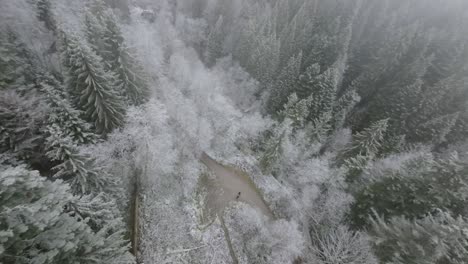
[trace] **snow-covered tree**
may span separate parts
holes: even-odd
[[[315,86],[310,88],[312,94],[314,98],[311,109],[311,117],[317,118],[324,113],[333,113],[333,106],[334,106],[337,94],[338,82],[338,78],[335,69],[329,69],[316,77]]]
[[[347,177],[349,181],[353,181],[358,180],[358,176],[367,165],[369,161],[373,160],[378,155],[382,148],[384,141],[385,134],[387,129],[388,119],[384,119],[374,123],[368,128],[354,135],[351,143],[342,150],[340,152],[337,157],[337,165],[344,165],[348,171],[348,175]]]
[[[46,122],[48,109],[39,94],[34,93],[30,93],[24,96],[19,95],[16,91],[6,90],[0,94],[0,148],[1,152],[10,152],[20,159],[27,159],[30,163],[41,163],[42,151],[42,146],[44,142],[45,136],[42,130]]]
[[[47,156],[52,160],[60,163],[53,168],[56,171],[53,177],[58,177],[70,182],[70,184],[74,192],[78,194],[86,194],[101,191],[105,189],[110,190],[115,187],[115,183],[111,180],[109,175],[100,173],[96,170],[94,161],[89,157],[81,153],[73,140],[63,132],[61,128],[58,125],[54,124],[47,127],[47,132],[49,136],[47,139],[47,147],[48,149]]]
[[[371,244],[368,237],[365,233],[357,231],[350,231],[347,227],[342,225],[330,230],[327,232],[323,232],[312,231],[311,238],[313,245],[312,250],[315,258],[313,263],[326,264],[332,263],[355,264],[369,264],[378,263],[373,253]]]
[[[255,78],[264,85],[273,83],[279,63],[280,47],[281,44],[274,30],[272,20],[261,15],[262,9],[261,4],[252,6],[252,12],[254,13],[259,12],[258,16],[254,15],[247,21],[239,26],[240,33],[236,36],[237,41],[236,41],[232,52],[235,59],[239,61],[242,66]]]
[[[275,170],[279,164],[278,163],[282,156],[284,152],[284,141],[288,140],[291,133],[291,119],[286,119],[280,123],[275,125],[267,136],[263,144],[262,148],[264,149],[261,155],[259,160],[261,169],[265,173],[269,173]]]
[[[223,28],[223,17],[221,16],[218,20],[214,26],[210,31],[206,42],[205,59],[206,62],[208,66],[212,66],[216,61],[216,59],[220,58],[223,54],[224,35],[222,30]]]
[[[67,81],[69,92],[73,98],[74,102],[79,108],[85,112],[86,118],[94,124],[98,133],[107,133],[120,126],[122,123],[125,111],[124,106],[124,100],[119,94],[117,87],[115,75],[105,71],[102,59],[84,42],[70,35],[64,35],[62,38],[62,53],[64,64],[67,68]]]
[[[104,60],[105,69],[116,75],[116,89],[121,95],[125,97],[130,104],[138,105],[144,102],[149,95],[148,81],[144,75],[144,71],[132,52],[126,44],[116,17],[112,10],[106,9],[102,5],[101,1],[96,1],[87,9],[86,18],[86,35],[93,48]]]
[[[411,220],[405,217],[395,217],[388,220],[378,216],[374,217],[372,221],[372,229],[371,233],[375,250],[380,259],[384,263],[390,263],[403,264],[407,263],[424,264],[434,263],[439,264],[449,264],[447,263],[460,264],[468,262],[468,251],[467,246],[468,236],[467,232],[468,228],[468,223],[466,219],[462,217],[454,217],[449,213],[441,211],[437,211],[420,219],[415,220]]]
[[[288,98],[288,102],[284,105],[284,109],[279,112],[279,115],[282,121],[288,119],[292,121],[291,125],[295,128],[301,128],[305,125],[307,118],[309,115],[310,108],[313,101],[313,97],[311,96],[307,98],[300,100],[294,92]]]
[[[274,115],[277,115],[279,111],[287,101],[288,96],[294,92],[297,85],[297,82],[300,74],[300,70],[302,59],[302,53],[300,53],[292,57],[281,71],[276,80],[273,84],[267,104],[268,112]]]
[[[468,167],[466,163],[459,159],[456,154],[448,158],[435,161],[428,160],[427,157],[419,158],[407,163],[401,168],[385,171],[383,176],[378,177],[356,194],[356,200],[352,207],[351,219],[354,225],[360,227],[368,224],[368,217],[374,211],[379,215],[385,219],[395,216],[404,216],[410,219],[418,218],[433,212],[438,209],[442,209],[455,215],[465,215],[466,208],[465,204],[468,198],[467,193],[468,179],[466,175]]]
[[[32,84],[36,76],[38,64],[38,59],[26,45],[19,38],[18,34],[11,29],[7,27],[5,31],[0,34],[0,68],[2,69],[2,73],[0,73],[0,83],[4,89],[8,87],[17,89],[17,91],[27,92],[27,86]]]
[[[308,66],[303,73],[299,76],[298,81],[298,85],[296,89],[296,92],[300,98],[304,98],[312,94],[314,94],[318,92],[316,88],[317,77],[320,75],[320,65],[318,64],[315,64]]]
[[[122,261],[129,263],[134,263],[134,259],[127,253],[128,247],[127,243],[123,238],[121,231],[108,232],[112,229],[105,227],[96,232],[92,230],[88,224],[90,217],[82,217],[69,206],[80,200],[71,194],[68,186],[61,181],[50,181],[43,177],[36,171],[31,171],[22,166],[17,167],[2,167],[0,174],[0,222],[2,227],[0,234],[0,259],[6,263],[110,263],[116,263]]]
[[[2,90],[6,88],[10,84],[14,82],[15,78],[14,73],[15,75],[17,64],[17,58],[14,56],[13,47],[6,38],[6,36],[1,36],[0,39],[0,86]]]
[[[428,2],[414,2],[396,1],[389,3],[373,3],[366,1],[359,12],[355,30],[357,34],[353,37],[348,68],[343,84],[343,90],[351,88],[358,92],[362,99],[354,112],[350,122],[359,130],[378,120],[390,118],[389,130],[392,135],[404,134],[408,142],[421,142],[433,144],[437,146],[451,140],[458,141],[459,130],[465,124],[454,116],[465,108],[457,98],[465,97],[466,91],[461,84],[466,73],[459,75],[461,71],[466,71],[465,64],[466,49],[459,47],[462,42],[466,43],[466,35],[460,33],[456,25],[467,21],[463,14],[464,5],[459,1],[443,8],[434,1]],[[439,130],[443,136],[451,130],[455,131],[450,138],[435,136]],[[445,24],[436,22],[443,16],[448,20]],[[422,8],[427,11],[421,13]],[[447,64],[448,59],[451,63]]]
[[[225,219],[224,223],[229,233],[231,240],[233,252],[240,263],[270,263],[274,264],[287,263],[291,263],[301,256],[304,249],[304,241],[301,234],[298,229],[298,225],[293,221],[288,221],[284,219],[273,221],[266,219],[252,208],[247,208],[235,208],[228,211],[225,215]]]
[[[137,105],[146,101],[150,95],[148,84],[148,81],[145,76],[144,71],[132,52],[128,46],[126,45],[116,18],[114,14],[108,10],[99,19],[101,20],[104,26],[104,30],[100,36],[103,41],[103,45],[102,49],[98,51],[103,57],[110,68],[109,69],[117,75],[117,84],[120,88],[122,93],[131,104]]]
[[[333,124],[332,124],[335,129],[339,129],[343,127],[345,124],[345,122],[351,111],[356,105],[360,100],[360,98],[358,94],[354,90],[350,90],[345,93],[339,97],[339,99],[335,101],[333,118]]]
[[[358,156],[364,156],[373,157],[378,154],[379,150],[382,145],[387,127],[388,121],[389,120],[385,119],[377,122],[373,124],[369,127],[362,131],[357,133],[353,137],[352,143],[343,151],[344,159],[346,159]]]
[[[57,23],[54,16],[52,9],[52,5],[50,1],[51,0],[36,0],[36,5],[38,13],[37,15],[39,20],[43,22],[46,28],[54,33],[57,33]]]
[[[69,137],[78,144],[92,143],[98,140],[95,134],[91,132],[91,128],[90,124],[81,119],[83,113],[73,107],[67,99],[66,90],[54,77],[48,75],[40,84],[40,89],[45,95],[47,102],[51,109],[51,112],[48,119],[50,123],[60,128],[65,137]]]
[[[110,231],[114,230],[115,231],[124,232],[125,227],[120,214],[121,213],[117,207],[116,201],[106,194],[102,192],[98,194],[90,194],[81,196],[80,199],[71,202],[67,205],[69,210],[72,211],[84,219],[88,219],[87,223],[93,231],[97,232],[102,229],[105,228]]]

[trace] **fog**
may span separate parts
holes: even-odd
[[[363,264],[386,263],[467,263],[467,169],[468,107],[468,2],[461,0],[356,0],[85,0],[0,0],[0,263],[274,263]]]

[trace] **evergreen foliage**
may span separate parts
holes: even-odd
[[[213,27],[208,35],[208,37],[206,45],[205,60],[208,66],[210,66],[214,65],[214,64],[218,58],[222,57],[223,53],[223,38],[224,36],[222,31],[223,21],[223,17],[221,16],[216,23],[214,27]]]
[[[45,140],[45,136],[42,130],[46,121],[46,116],[47,106],[44,105],[40,97],[33,93],[28,95],[22,96],[11,90],[0,93],[0,118],[2,121],[0,124],[0,152],[10,152],[20,159],[32,161],[29,164],[37,162],[41,155],[42,146]]]
[[[110,10],[106,10],[98,6],[99,7],[89,8],[86,18],[87,32],[87,36],[95,51],[104,59],[105,65],[105,69],[115,74],[116,78],[115,86],[118,92],[127,99],[130,104],[137,105],[144,103],[147,99],[150,91],[142,68],[128,47],[125,45],[123,37],[115,16]]]
[[[37,6],[38,14],[38,19],[43,22],[44,22],[46,28],[51,31],[55,33],[57,33],[57,23],[54,17],[52,10],[52,6],[50,0],[37,0],[36,4]]]
[[[367,164],[379,154],[383,147],[386,132],[388,124],[388,118],[374,123],[368,128],[360,132],[353,135],[352,142],[339,153],[337,157],[337,165],[343,165],[348,171],[347,180],[351,182],[359,180],[359,174],[366,168]]]
[[[87,119],[94,124],[98,133],[107,133],[118,127],[122,124],[124,115],[124,102],[116,89],[118,86],[115,81],[116,77],[111,72],[106,72],[103,66],[102,60],[87,44],[80,41],[71,36],[63,36],[63,53],[64,63],[67,67],[67,82],[69,91],[76,105],[84,112]]]
[[[14,88],[24,93],[34,80],[38,64],[36,56],[32,53],[18,37],[18,36],[12,29],[8,28],[3,34],[0,34],[0,68],[2,71],[0,74],[0,80],[1,88]]]
[[[277,163],[281,158],[283,154],[284,148],[283,146],[285,139],[286,141],[290,134],[291,124],[291,119],[285,119],[282,123],[278,124],[270,130],[272,131],[265,140],[263,148],[265,148],[259,160],[260,166],[264,174],[272,173],[277,167]]]
[[[44,0],[0,0],[0,233],[0,263],[135,263],[123,237],[133,232],[132,252],[145,263],[257,263],[458,264],[467,263],[468,135],[467,97],[468,55],[468,2],[461,0],[442,1],[436,0],[186,0],[182,1],[120,0],[58,1]],[[216,200],[210,192],[211,184],[196,184],[202,171],[199,158],[204,151],[221,162],[241,168],[243,186],[228,186]],[[201,196],[219,217],[208,226],[199,227],[194,216],[199,207],[192,199],[195,186],[202,186]],[[119,16],[119,9],[129,12],[125,18]],[[129,219],[130,233],[122,218]],[[153,97],[149,88],[159,91]]]
[[[91,132],[90,124],[80,118],[84,114],[80,111],[75,109],[66,98],[66,92],[64,87],[53,77],[49,76],[40,85],[40,89],[45,95],[51,111],[48,121],[55,126],[60,128],[65,137],[70,137],[75,142],[82,144],[95,143],[97,139],[96,135]]]
[[[388,119],[384,119],[377,122],[372,125],[361,132],[355,134],[353,137],[352,143],[343,151],[342,155],[344,160],[354,157],[361,156],[365,156],[371,158],[375,157],[379,152],[384,140],[386,130],[387,130]]]
[[[305,99],[299,100],[296,94],[294,93],[288,97],[288,102],[284,106],[284,108],[279,114],[281,121],[288,119],[292,122],[291,124],[293,128],[303,128],[306,122],[309,115],[310,108],[313,100],[313,98],[311,97]]]
[[[289,60],[287,64],[281,71],[273,85],[269,99],[267,108],[270,113],[274,113],[275,115],[279,112],[281,108],[287,101],[288,96],[294,92],[296,87],[299,76],[302,59],[302,53],[297,54],[299,55],[293,57]]]
[[[456,154],[449,158],[432,162],[425,160],[418,160],[408,163],[402,168],[396,171],[390,170],[386,172],[384,177],[372,182],[363,188],[356,196],[356,200],[352,207],[351,216],[354,226],[361,227],[368,224],[368,216],[372,214],[372,210],[385,219],[388,219],[394,216],[403,216],[409,219],[413,219],[423,217],[427,214],[431,214],[440,209],[441,209],[455,216],[466,214],[466,207],[468,184],[467,171],[468,167],[465,161],[460,160]]]
[[[374,237],[373,240],[377,254],[383,263],[393,263],[404,264],[408,263],[423,264],[459,264],[467,262],[468,250],[466,245],[468,240],[468,236],[467,232],[468,224],[465,218],[461,217],[454,217],[446,212],[440,211],[420,219],[414,220],[410,220],[404,217],[397,217],[391,218],[388,222],[380,217],[375,217],[372,221],[372,233]]]
[[[69,136],[65,135],[61,128],[56,125],[49,125],[47,131],[50,136],[47,139],[48,150],[47,155],[52,161],[60,162],[53,169],[56,171],[53,177],[58,177],[69,181],[74,193],[81,194],[96,193],[105,189],[106,188],[111,189],[113,185],[108,175],[104,175],[100,174],[96,171],[94,162],[90,158],[83,154],[81,154],[76,144]]]
[[[132,263],[132,259],[127,256],[127,242],[123,240],[121,231],[117,232],[109,232],[110,228],[106,227],[94,233],[88,224],[90,218],[83,218],[69,207],[80,199],[71,194],[67,185],[60,181],[50,181],[40,176],[38,172],[28,170],[23,166],[18,167],[2,167],[0,174],[0,221],[1,225],[0,240],[0,258],[5,263],[113,263],[127,259],[128,263]],[[81,203],[88,203],[84,199]]]

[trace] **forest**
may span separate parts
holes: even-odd
[[[0,0],[0,264],[348,264],[468,264],[468,0],[27,0]]]

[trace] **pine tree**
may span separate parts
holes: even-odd
[[[111,231],[107,227],[95,232],[87,225],[90,218],[83,218],[69,206],[77,202],[79,198],[71,194],[68,186],[59,180],[53,182],[41,177],[37,171],[31,171],[22,166],[18,167],[2,167],[0,171],[0,224],[2,228],[0,235],[0,259],[6,263],[46,263],[50,264],[71,263],[115,263],[119,261],[128,261],[125,263],[134,263],[134,259],[128,255],[128,243],[123,238],[121,231]]]
[[[447,137],[455,126],[459,118],[460,113],[458,111],[457,113],[440,116],[432,119],[420,125],[419,129],[417,130],[418,136],[424,139],[424,141],[433,143],[437,145],[448,141]]]
[[[450,141],[454,142],[463,138],[456,135],[464,134],[457,131],[462,128],[456,126],[463,119],[461,103],[466,96],[468,92],[465,87],[465,77],[460,76],[465,74],[463,70],[458,70],[453,74],[445,78],[426,88],[425,91],[420,93],[420,103],[414,107],[415,110],[408,117],[406,123],[408,127],[408,136],[411,141],[431,143],[436,146]],[[449,133],[452,136],[448,137]]]
[[[81,119],[82,113],[81,111],[75,109],[66,98],[66,92],[64,87],[52,76],[47,76],[40,84],[40,89],[45,95],[45,97],[51,109],[51,112],[48,119],[49,123],[62,129],[64,136],[69,137],[76,143],[81,144],[96,143],[97,139],[96,135],[91,132],[91,128],[88,123]]]
[[[7,42],[5,38],[0,35],[0,89],[3,90],[5,89],[15,81],[15,76],[14,74],[16,70],[17,59],[12,51],[14,46]]]
[[[102,192],[98,194],[90,194],[81,196],[80,199],[69,203],[68,205],[68,209],[78,214],[81,218],[90,220],[87,223],[93,231],[97,232],[103,228],[106,228],[106,225],[111,225],[112,228],[108,230],[116,229],[117,230],[124,229],[125,227],[122,222],[119,209],[117,208],[116,201],[107,194]]]
[[[411,220],[404,217],[398,217],[392,218],[388,221],[378,216],[372,220],[372,228],[371,233],[373,237],[374,246],[377,255],[383,263],[407,264],[405,263],[426,264],[432,263],[439,264],[460,264],[468,262],[468,250],[467,246],[468,238],[468,223],[466,219],[462,217],[454,217],[444,211],[429,215],[421,219]]]
[[[39,64],[37,58],[18,37],[18,36],[15,32],[8,28],[7,29],[4,35],[0,33],[0,68],[2,71],[0,74],[0,88],[14,88],[18,91],[22,92],[23,94],[28,91],[31,85],[34,81],[36,77],[37,68]]]
[[[276,80],[272,88],[270,96],[267,103],[267,109],[270,114],[277,115],[280,110],[286,102],[287,98],[291,94],[295,91],[297,85],[297,81],[300,74],[300,70],[302,58],[302,53],[299,53],[298,55],[291,58],[287,64],[281,71]]]
[[[77,106],[85,112],[86,118],[94,124],[98,133],[107,133],[118,127],[122,124],[124,115],[124,104],[123,100],[115,89],[116,87],[115,76],[104,70],[102,59],[95,54],[87,44],[79,41],[73,37],[65,36],[62,41],[63,43],[63,50],[64,64],[67,68],[68,88]]]
[[[333,113],[333,107],[335,103],[338,83],[336,73],[334,69],[330,69],[316,77],[314,84],[316,84],[311,88],[314,99],[311,110],[311,116],[314,118],[318,118],[324,113]]]
[[[240,65],[246,69],[253,77],[259,81],[263,88],[273,83],[275,73],[276,73],[279,64],[280,46],[280,42],[274,29],[274,23],[269,19],[265,19],[260,15],[255,15],[249,14],[249,20],[238,27],[240,27],[237,39],[232,52],[235,59],[239,61]],[[250,11],[254,13],[261,12],[262,8],[260,5],[254,5]]]
[[[316,88],[317,76],[321,75],[320,74],[320,65],[318,64],[314,64],[310,66],[299,76],[298,83],[298,85],[296,89],[296,93],[298,94],[299,98],[304,98],[312,94],[317,92],[315,88]]]
[[[141,66],[129,49],[126,45],[115,16],[111,10],[103,10],[99,9],[93,13],[89,9],[87,15],[87,35],[95,51],[102,56],[106,64],[106,69],[112,72],[116,75],[116,85],[120,94],[125,97],[130,104],[138,105],[146,101],[149,97],[150,93],[147,81]]]
[[[0,92],[0,152],[10,152],[20,159],[29,161],[29,164],[41,162],[43,141],[45,141],[45,136],[42,130],[46,120],[47,106],[44,105],[40,97],[35,94],[22,96],[11,90]]]
[[[264,145],[264,150],[259,160],[261,169],[264,174],[266,174],[274,172],[278,165],[277,163],[281,158],[283,154],[284,149],[283,145],[285,140],[290,136],[291,124],[291,119],[285,119],[284,121],[272,128],[271,133],[266,139]]]
[[[350,90],[343,94],[338,100],[337,99],[333,108],[334,112],[333,117],[333,127],[336,129],[342,128],[345,124],[345,122],[351,111],[356,105],[360,100],[360,96],[354,90]]]
[[[368,128],[354,135],[351,145],[344,150],[343,153],[345,155],[345,159],[350,157],[354,157],[359,155],[364,156],[375,157],[378,153],[381,146],[384,140],[385,133],[387,129],[388,123],[388,119],[384,119],[374,123]]]
[[[308,136],[311,141],[311,142],[315,142],[324,143],[330,134],[333,130],[333,128],[330,121],[331,121],[333,117],[331,112],[323,112],[319,117],[315,118],[309,122],[309,124],[306,128]]]
[[[50,2],[50,0],[37,0],[36,4],[38,12],[38,19],[43,22],[46,28],[51,31],[55,34],[57,33],[57,24],[54,17],[52,10],[52,6]]]
[[[309,32],[312,27],[310,12],[310,1],[298,0],[300,1],[278,1],[274,8],[273,14],[276,18],[276,31],[281,42],[280,53],[280,67],[285,65],[291,56],[301,50],[306,51],[309,47],[306,46],[306,40]]]
[[[338,93],[339,79],[337,69],[331,68],[320,74],[320,66],[316,63],[307,68],[305,72],[299,77],[297,89],[302,98],[307,95],[313,99],[311,103],[310,112],[308,119],[312,124],[308,129],[313,139],[321,141],[327,137],[329,133],[336,129],[342,128],[349,113],[359,100],[359,96],[353,91],[349,91],[338,98]]]
[[[358,177],[362,170],[366,168],[367,164],[377,156],[381,149],[384,142],[384,139],[388,124],[388,118],[374,123],[368,128],[354,135],[351,143],[337,155],[337,165],[343,165],[347,170],[347,181],[352,182],[358,180]]]
[[[362,8],[356,30],[358,34],[354,37],[349,65],[344,83],[344,89],[353,88],[363,99],[354,112],[351,122],[354,128],[361,130],[370,123],[385,118],[390,118],[389,130],[392,135],[403,134],[409,143],[427,143],[439,146],[453,140],[453,142],[461,139],[464,125],[460,118],[454,118],[464,107],[461,98],[466,97],[467,91],[462,84],[466,74],[466,48],[461,48],[466,42],[466,34],[462,34],[454,25],[466,20],[458,10],[465,9],[464,5],[459,2],[445,9],[440,9],[436,2],[412,2],[396,1],[383,4],[367,2]],[[444,134],[451,133],[450,137],[438,136],[436,130]],[[428,11],[423,15],[417,11],[423,8]],[[445,18],[448,23],[439,23],[441,16]]]
[[[223,17],[221,16],[216,23],[209,33],[206,45],[205,57],[205,61],[209,67],[213,65],[215,65],[214,64],[218,58],[222,57],[223,53],[223,45],[224,35],[222,31],[223,23]]]
[[[99,56],[103,57],[103,52],[102,52],[105,48],[104,40],[103,35],[106,30],[105,28],[106,26],[102,20],[103,12],[102,8],[97,8],[96,7],[97,11],[90,7],[87,8],[85,15],[84,23],[85,25],[85,35],[88,42],[92,48]],[[105,60],[106,68],[110,68],[110,63]],[[94,10],[94,12],[90,11]]]
[[[115,186],[108,175],[100,173],[96,170],[94,161],[89,157],[81,153],[72,139],[63,133],[61,128],[56,125],[50,125],[47,129],[49,136],[46,143],[48,151],[47,156],[53,161],[59,162],[59,164],[53,168],[56,172],[53,176],[69,182],[75,194],[82,194],[95,193],[105,189],[110,190]]]
[[[425,159],[420,159],[407,163],[402,169],[386,171],[386,176],[381,179],[372,182],[356,194],[356,200],[351,209],[351,219],[354,225],[358,227],[366,226],[368,223],[368,216],[374,211],[379,215],[386,219],[395,216],[402,216],[412,219],[419,218],[438,209],[442,209],[456,216],[464,214],[468,197],[468,177],[466,176],[468,171],[468,166],[466,162],[459,159],[457,155],[453,155],[448,158],[436,161],[432,161]]]
[[[313,99],[312,97],[300,100],[294,92],[288,98],[288,102],[284,106],[284,110],[280,111],[279,116],[282,122],[287,119],[291,120],[291,124],[293,128],[303,128],[309,115],[310,107],[312,103]]]

